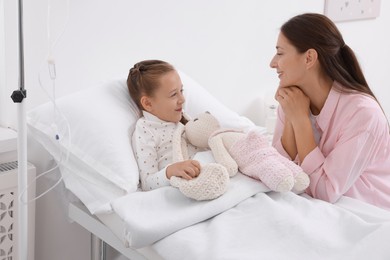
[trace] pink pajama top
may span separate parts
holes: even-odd
[[[321,199],[332,203],[337,201],[343,195],[361,200],[385,209],[390,210],[390,136],[388,122],[378,103],[372,98],[363,94],[349,94],[341,93],[336,90],[339,83],[335,82],[320,113],[313,124],[314,130],[321,136],[315,149],[310,152],[300,164],[302,168],[310,177],[310,185],[306,192],[315,198]],[[284,126],[284,113],[279,105],[278,116],[273,139],[273,146],[284,156],[291,159],[281,144],[281,138]]]

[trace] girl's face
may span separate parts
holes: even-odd
[[[299,86],[303,83],[304,77],[306,73],[305,59],[306,55],[298,52],[297,50],[288,40],[282,33],[280,33],[277,41],[276,50],[276,54],[273,58],[270,63],[271,68],[277,69],[278,76],[280,80],[279,84],[279,88],[293,86]]]
[[[149,105],[147,111],[154,115],[160,119],[169,122],[178,122],[182,119],[183,106],[185,99],[183,95],[183,85],[181,81],[180,77],[176,71],[171,71],[162,76],[160,80],[160,85],[155,91],[152,96],[148,97],[149,101]]]

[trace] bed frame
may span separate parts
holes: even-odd
[[[149,260],[140,252],[143,249],[138,249],[138,250],[130,248],[124,246],[122,241],[117,237],[115,236],[113,232],[98,219],[94,216],[88,213],[88,209],[81,203],[74,202],[68,204],[68,216],[71,221],[76,223],[91,233],[91,260],[106,260],[106,245],[108,244],[119,252],[123,255],[132,260]]]

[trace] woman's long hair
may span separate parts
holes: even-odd
[[[376,97],[368,85],[358,61],[354,53],[350,47],[346,45],[340,32],[334,23],[327,17],[323,15],[314,13],[307,13],[293,17],[289,20],[281,27],[281,31],[285,37],[289,40],[291,44],[295,46],[300,53],[304,53],[309,49],[315,49],[318,54],[318,58],[322,68],[328,76],[342,85],[343,89],[338,90],[342,92],[361,92],[371,96],[377,101]]]

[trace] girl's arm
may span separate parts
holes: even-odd
[[[151,132],[147,125],[144,125],[141,119],[136,125],[132,140],[133,149],[138,163],[141,185],[142,190],[146,191],[170,185],[169,179],[173,176],[177,176],[189,180],[199,175],[201,167],[199,162],[194,160],[185,160],[173,163],[171,161],[165,165],[168,165],[159,170],[159,160],[166,160],[163,158],[158,158],[158,154],[156,149],[157,143],[154,137],[156,134]]]
[[[156,149],[156,143],[151,132],[146,128],[142,125],[141,121],[138,121],[135,128],[132,139],[132,144],[134,152],[138,165],[142,190],[146,191],[155,189],[164,186],[170,185],[169,180],[166,175],[166,167],[159,169],[158,162],[158,157]]]

